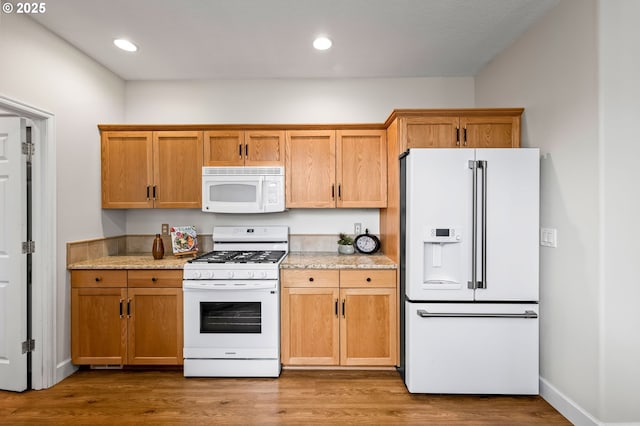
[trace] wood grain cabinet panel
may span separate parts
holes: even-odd
[[[518,148],[520,145],[520,117],[506,116],[476,116],[472,117],[460,117],[460,126],[465,132],[465,147],[474,148]]]
[[[396,270],[312,270],[282,270],[281,347],[283,365],[372,366],[394,366],[397,358]]]
[[[353,208],[364,207],[385,207],[387,202],[387,163],[386,132],[382,130],[337,130],[337,154],[336,163],[338,191],[337,207]]]
[[[291,208],[320,208],[335,207],[336,196],[335,173],[336,168],[335,161],[335,130],[301,131],[287,131],[285,153],[286,158],[285,177],[286,207]]]
[[[285,132],[281,130],[253,130],[249,131],[235,130],[204,131],[204,166],[283,166],[285,162]]]
[[[149,365],[179,365],[183,363],[182,351],[183,343],[183,314],[181,270],[73,270],[71,274],[71,351],[73,364],[108,365],[140,364]]]
[[[102,198],[102,208],[201,208],[201,169],[203,161],[202,131],[104,131],[101,136]]]

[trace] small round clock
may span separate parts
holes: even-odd
[[[380,241],[375,235],[371,235],[368,233],[368,229],[366,229],[364,234],[359,235],[355,238],[354,243],[355,248],[361,253],[368,254],[372,254],[376,252],[380,249]]]

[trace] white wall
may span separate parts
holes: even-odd
[[[121,122],[124,118],[124,81],[30,19],[20,15],[0,14],[0,55],[2,62],[0,69],[0,94],[9,98],[55,114],[57,162],[57,257],[56,261],[57,333],[57,357],[56,364],[62,371],[70,362],[69,313],[69,301],[70,295],[66,267],[66,242],[100,236],[123,234],[125,227],[125,217],[122,211],[102,213],[100,190],[100,152],[99,135],[96,124],[103,122]]]
[[[333,80],[318,79],[278,80],[136,81],[126,82],[126,122],[131,123],[212,123],[233,124],[366,123],[383,123],[394,108],[455,108],[474,107],[474,78],[414,78],[410,79],[355,79]],[[194,224],[201,232],[210,233],[213,224],[288,224],[292,234],[336,234],[340,232],[353,233],[353,222],[360,222],[373,233],[379,233],[379,209],[294,209],[284,213],[244,216],[211,214],[192,210],[132,210],[127,213],[127,234],[145,234],[159,232],[161,223],[179,224]]]
[[[640,3],[636,0],[599,0],[600,99],[601,154],[602,216],[603,237],[602,258],[603,271],[601,275],[602,337],[602,347],[601,418],[608,421],[640,421],[640,279],[638,271],[640,232],[640,193],[637,186],[640,181],[640,170],[636,160],[640,158],[640,139],[638,135],[638,118],[640,114],[640,31],[637,20],[640,15]]]
[[[640,407],[637,403],[640,392],[640,336],[639,281],[637,275],[637,242],[640,238],[637,218],[640,214],[640,201],[634,184],[640,180],[640,173],[633,162],[640,152],[634,126],[640,111],[638,38],[640,34],[635,19],[640,11],[640,4],[632,0],[562,0],[559,5],[484,69],[476,78],[476,103],[483,106],[522,105],[525,109],[523,136],[525,145],[541,147],[543,155],[541,166],[541,225],[558,229],[558,248],[541,248],[541,373],[544,395],[576,424],[640,421]]]

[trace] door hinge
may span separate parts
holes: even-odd
[[[35,253],[35,241],[25,241],[23,242],[22,243],[22,253],[25,254],[31,254]]]
[[[22,354],[26,354],[26,353],[35,351],[35,340],[31,339],[22,342]]]
[[[23,142],[22,145],[22,154],[27,156],[30,162],[32,158],[35,153],[35,145],[32,143],[27,142]]]

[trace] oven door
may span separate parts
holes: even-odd
[[[279,299],[277,281],[265,281],[255,280],[243,282],[237,281],[230,281],[227,287],[224,282],[218,281],[198,280],[191,287],[188,281],[183,281],[184,301],[184,359],[279,359]],[[238,289],[239,285],[247,288]]]

